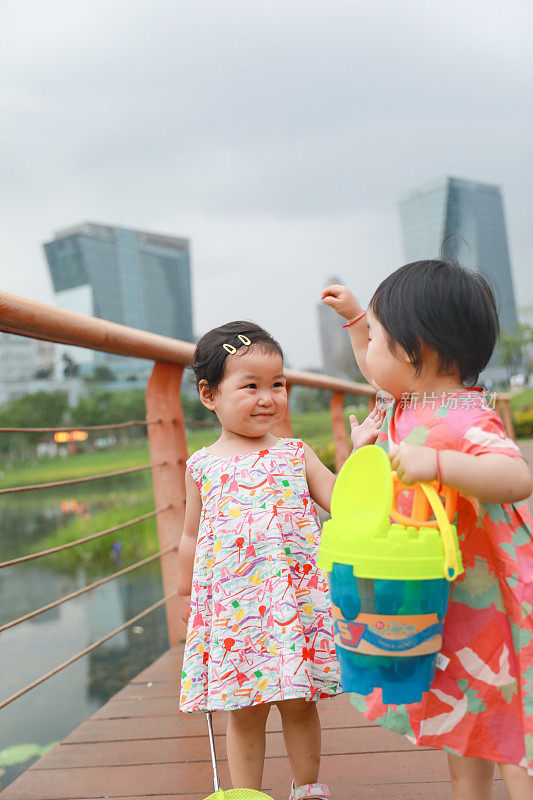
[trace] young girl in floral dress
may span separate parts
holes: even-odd
[[[288,402],[281,347],[269,334],[251,322],[236,321],[210,331],[197,344],[194,367],[201,402],[216,414],[223,430],[214,445],[200,449],[188,459],[186,475],[186,516],[179,551],[178,584],[182,617],[188,624],[181,685],[180,708],[182,712],[228,710],[227,751],[233,786],[261,789],[265,747],[265,724],[272,703],[280,710],[285,742],[294,780],[290,795],[293,800],[330,797],[328,787],[317,783],[320,759],[320,727],[315,700],[333,696],[341,691],[332,633],[332,623],[325,578],[315,565],[321,528],[314,501],[328,511],[334,477],[307,445],[297,438],[278,438],[271,433],[283,418]],[[382,419],[377,410],[353,434],[354,446],[374,441]]]
[[[456,521],[465,572],[451,586],[451,599],[444,625],[443,644],[434,681],[421,702],[403,706],[383,706],[380,689],[365,697],[352,695],[352,702],[371,720],[409,736],[417,744],[446,750],[455,800],[490,800],[494,763],[498,762],[511,800],[533,799],[533,549],[530,514],[524,501],[532,490],[531,474],[516,444],[508,438],[502,423],[477,387],[472,387],[491,357],[498,333],[498,320],[493,293],[483,277],[445,259],[411,263],[395,271],[379,285],[365,314],[348,288],[334,284],[323,291],[323,300],[345,318],[359,367],[373,385],[386,391],[393,399],[377,441],[390,453],[393,468],[405,483],[437,480],[460,491]]]

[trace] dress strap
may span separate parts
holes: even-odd
[[[186,462],[186,466],[199,490],[201,490],[203,473],[203,460],[206,448],[205,447],[196,451],[190,456]]]

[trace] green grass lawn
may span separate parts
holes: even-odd
[[[48,501],[58,506],[63,499],[75,498],[88,506],[83,512],[63,519],[57,529],[31,542],[32,552],[59,546],[142,515],[154,509],[151,473],[147,470],[143,473],[57,489],[44,490]],[[20,463],[4,471],[0,478],[0,487],[30,485],[117,471],[149,463],[150,459],[147,440],[133,441],[97,453],[85,452],[63,458],[43,459]],[[156,518],[151,518],[130,527],[48,557],[47,561],[53,569],[70,572],[82,567],[88,572],[101,570],[102,566],[112,570],[146,557],[158,549]],[[331,468],[333,463],[333,450],[330,414],[326,411],[292,415],[294,435],[304,439]],[[187,437],[189,453],[210,444],[218,438],[220,430],[217,426],[190,430]],[[26,495],[4,496],[1,501],[5,505],[22,502],[29,508],[36,508],[42,503],[40,490]],[[117,568],[109,558],[114,543],[120,544],[121,564]],[[362,408],[357,416],[363,418],[366,412]]]
[[[16,464],[12,467],[5,465],[0,478],[0,488],[69,479],[125,469],[150,463],[150,459],[147,439],[134,441],[95,453],[85,452],[65,457],[34,459]],[[321,411],[304,414],[295,414],[291,417],[295,436],[302,438],[312,447],[317,450],[328,447],[333,441],[329,411]],[[214,442],[219,436],[220,428],[212,426],[193,429],[187,433],[189,453]],[[365,410],[357,410],[358,418],[364,418]]]
[[[533,388],[528,388],[523,391],[516,394],[511,398],[511,408],[513,411],[522,410],[526,408],[533,408]]]

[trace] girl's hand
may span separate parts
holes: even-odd
[[[385,410],[377,406],[369,413],[363,422],[359,424],[355,415],[350,413],[349,419],[351,427],[351,437],[354,449],[356,450],[363,446],[375,443],[385,415]]]
[[[403,442],[398,446],[391,446],[389,454],[392,468],[396,470],[397,476],[404,484],[411,485],[419,481],[428,482],[435,481],[438,477],[436,449],[425,447],[418,445]]]
[[[350,320],[362,313],[363,310],[353,294],[346,286],[336,284],[326,287],[322,292],[321,298],[323,302],[334,309],[338,314],[348,320]]]
[[[186,595],[178,595],[178,612],[181,620],[187,625],[190,614],[191,596],[190,594]]]

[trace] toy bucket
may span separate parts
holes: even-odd
[[[444,507],[433,484],[404,485],[392,474],[388,455],[380,448],[372,444],[353,453],[341,469],[333,491],[331,507],[332,518],[325,523],[319,552],[318,565],[327,572],[333,609],[336,650],[341,669],[342,689],[366,695],[381,687],[383,703],[399,704],[419,701],[429,688],[435,673],[436,657],[441,648],[443,624],[447,608],[451,581],[463,571],[455,527],[449,523],[455,514],[457,492],[446,487],[442,491]],[[402,516],[397,508],[398,497],[403,490],[414,491],[412,517]]]

